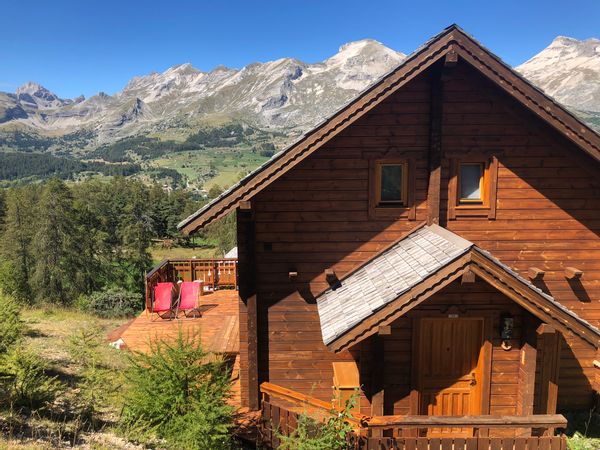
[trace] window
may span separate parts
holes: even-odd
[[[484,163],[460,163],[458,176],[459,180],[459,196],[458,200],[460,204],[482,204],[484,199]]]
[[[453,220],[459,217],[486,217],[494,220],[496,216],[496,206],[498,166],[498,160],[496,156],[474,155],[474,156],[450,158],[450,177],[448,189],[448,219]]]
[[[416,208],[414,199],[415,181],[414,161],[409,158],[389,158],[383,159],[369,158],[369,189],[368,212],[370,218],[399,220],[403,219],[416,220]]]
[[[408,195],[408,176],[406,163],[392,163],[378,162],[376,168],[376,184],[377,206],[381,207],[392,206],[390,207],[406,206]]]

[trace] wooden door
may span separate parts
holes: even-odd
[[[481,415],[481,388],[484,384],[482,369],[484,333],[484,320],[480,318],[426,318],[421,320],[419,327],[418,364],[418,380],[420,403],[420,414],[429,415]],[[445,434],[470,434],[470,429],[431,429],[428,435]]]

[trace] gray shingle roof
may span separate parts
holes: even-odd
[[[599,330],[556,301],[553,297],[544,292],[487,252],[448,230],[437,225],[429,225],[418,229],[343,279],[339,285],[328,289],[316,298],[324,344],[329,344],[386,305],[392,302],[405,292],[413,288],[430,276],[471,250],[476,251],[494,263],[520,282],[591,330],[596,336],[600,336]]]
[[[323,339],[326,345],[390,302],[469,250],[474,244],[437,225],[430,225],[418,229],[347,277],[338,288],[330,288],[317,298],[318,311],[320,317]]]

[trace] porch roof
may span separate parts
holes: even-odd
[[[332,350],[338,351],[360,341],[376,332],[378,326],[387,324],[396,319],[470,269],[477,275],[500,290],[547,323],[551,323],[564,332],[572,332],[598,348],[600,343],[600,331],[497,259],[471,242],[438,225],[427,225],[419,228],[341,279],[339,283],[327,289],[316,298],[323,340]]]

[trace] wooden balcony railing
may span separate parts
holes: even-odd
[[[146,274],[145,285],[145,300],[147,309],[151,307],[152,297],[152,293],[156,284],[160,282],[195,281],[202,281],[204,286],[211,290],[222,289],[237,289],[238,285],[238,268],[237,259],[170,259],[163,261]]]
[[[355,430],[352,447],[357,450],[384,449],[437,450],[566,450],[566,436],[552,436],[554,428],[563,428],[568,424],[563,415],[499,416],[381,416],[370,417],[354,415],[350,420]],[[262,398],[262,444],[268,448],[276,449],[279,445],[281,436],[289,436],[296,429],[299,414],[306,414],[320,422],[337,409],[332,404],[270,383],[262,383],[261,388]],[[416,431],[438,430],[443,428],[449,430],[456,429],[473,429],[473,436],[467,437],[458,433],[455,436],[449,433],[440,437],[419,437]],[[495,429],[529,430],[526,436],[488,436]],[[532,436],[532,430],[548,430],[545,436]]]
[[[288,404],[291,411],[295,412],[311,414],[313,416],[321,418],[328,416],[333,412],[340,409],[336,407],[330,402],[327,402],[274,384],[267,382],[263,382],[260,387],[263,402],[280,401]],[[353,415],[348,419],[354,425],[356,429],[360,428],[360,423],[367,417],[358,415]]]

